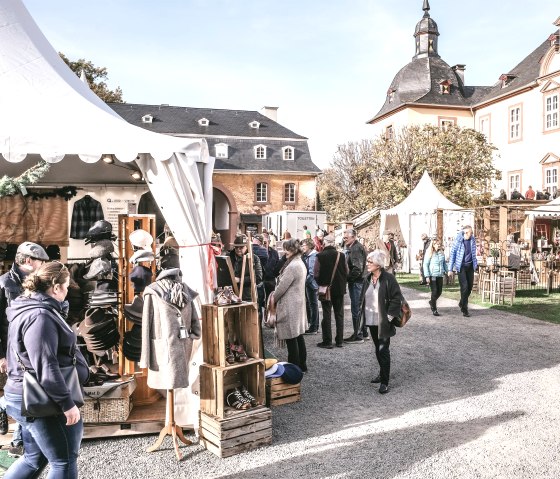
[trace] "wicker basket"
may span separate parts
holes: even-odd
[[[122,398],[112,398],[90,399],[85,399],[84,405],[81,409],[81,413],[84,423],[103,423],[122,422],[127,420],[133,406],[132,399],[131,397],[126,397]]]

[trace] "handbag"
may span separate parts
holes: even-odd
[[[274,302],[274,295],[275,294],[271,293],[268,299],[267,305],[265,325],[269,328],[273,329],[276,325],[276,305]]]
[[[330,301],[331,299],[331,288],[337,268],[338,263],[340,258],[340,253],[337,253],[337,258],[334,267],[330,282],[328,286],[327,285],[319,286],[318,289],[318,297],[320,301]]]
[[[407,322],[409,321],[412,316],[412,311],[408,303],[404,297],[401,291],[401,304],[400,313],[399,317],[395,317],[391,322],[394,326],[399,327],[404,327]],[[388,281],[386,281],[386,288],[388,294]],[[388,297],[387,300],[388,302]]]

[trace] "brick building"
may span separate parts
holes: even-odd
[[[264,107],[262,113],[252,111],[181,107],[165,105],[150,105],[119,103],[109,103],[110,107],[131,124],[159,133],[183,137],[205,138],[208,143],[210,154],[216,158],[213,180],[214,191],[213,208],[213,229],[221,234],[225,244],[229,243],[238,230],[245,231],[249,228],[261,229],[261,214],[285,209],[316,210],[316,179],[321,170],[312,162],[306,138],[288,129],[276,122],[277,107]]]

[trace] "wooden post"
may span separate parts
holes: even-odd
[[[508,230],[508,206],[499,206],[499,242],[502,243],[507,240]]]

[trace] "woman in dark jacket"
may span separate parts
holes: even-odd
[[[8,379],[4,390],[7,401],[7,413],[22,424],[24,455],[9,468],[4,477],[10,479],[34,478],[39,476],[42,469],[49,463],[50,467],[48,478],[64,478],[71,479],[77,477],[77,459],[83,433],[83,425],[78,408],[72,399],[59,368],[75,363],[80,381],[83,385],[89,377],[87,364],[77,347],[75,334],[64,320],[62,304],[68,291],[69,273],[65,266],[58,262],[44,263],[37,271],[29,275],[23,283],[24,294],[13,301],[8,309],[9,335],[7,352],[8,366]],[[25,367],[34,370],[39,382],[47,394],[60,408],[60,415],[46,417],[24,418],[21,413],[23,371],[18,363],[18,356]]]
[[[383,394],[388,392],[390,369],[390,338],[397,333],[393,321],[400,316],[402,293],[394,275],[390,274],[384,270],[385,256],[381,250],[376,250],[368,254],[366,261],[368,274],[365,279],[364,286],[361,297],[361,307],[362,321],[369,327],[372,339],[374,343],[376,357],[380,367],[380,373],[370,382],[380,383],[379,392]]]

